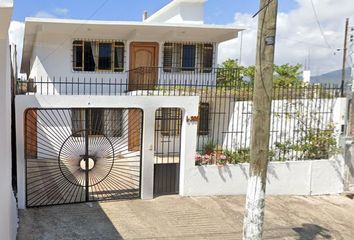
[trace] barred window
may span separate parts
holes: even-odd
[[[73,44],[73,70],[76,71],[83,71],[83,41],[74,41]]]
[[[164,73],[165,72],[193,71],[198,70],[204,73],[208,73],[212,71],[214,56],[214,48],[213,44],[193,44],[171,43],[164,43],[163,66]]]
[[[101,70],[112,70],[112,44],[110,43],[99,43],[98,63],[98,69]]]
[[[96,109],[88,109],[88,118],[89,116],[88,126],[85,126],[86,123],[85,118],[86,117],[85,113],[85,109],[72,109],[72,135],[79,137],[85,136],[83,130],[89,130],[89,135],[105,135],[108,137],[121,137],[123,132],[123,109],[102,109],[98,108]]]
[[[164,136],[178,136],[180,135],[181,121],[181,110],[177,108],[162,108],[159,115],[158,120],[161,120],[161,134]]]
[[[195,70],[196,52],[196,46],[194,45],[183,45],[182,62],[182,70],[185,71],[193,71]]]
[[[206,73],[210,73],[212,71],[213,63],[213,45],[211,44],[204,44],[203,46],[202,59],[203,57],[202,64],[203,72]]]
[[[114,47],[114,71],[116,72],[120,72],[124,71],[124,43],[120,42],[115,42]]]
[[[92,72],[97,71],[120,72],[124,71],[124,43],[120,42],[116,42],[92,41],[88,41],[75,40],[73,43],[73,71],[87,71]]]
[[[199,110],[199,116],[198,131],[198,135],[208,135],[209,133],[209,103],[200,103]]]

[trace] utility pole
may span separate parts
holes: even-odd
[[[351,59],[351,80],[352,88],[352,92],[354,92],[354,26],[352,26],[350,32],[351,30],[350,37],[350,50],[349,54]]]
[[[341,89],[341,97],[344,97],[345,78],[346,76],[346,65],[347,47],[348,32],[349,22],[349,18],[346,18],[345,29],[344,42],[343,55],[342,72]]]
[[[265,200],[266,180],[269,151],[270,123],[271,115],[271,109],[273,86],[273,71],[276,27],[278,0],[260,0],[260,6],[258,22],[257,51],[255,81],[253,95],[253,110],[250,153],[250,168],[246,201],[243,234],[243,240],[262,240],[264,216]]]

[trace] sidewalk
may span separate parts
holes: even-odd
[[[177,196],[167,196],[148,201],[138,200],[59,206],[25,210],[20,212],[20,226],[18,239],[35,240],[46,239],[161,239],[241,239],[242,231],[244,197],[219,197],[181,198]],[[354,233],[354,200],[341,196],[305,197],[276,196],[267,198],[264,239],[353,239]]]

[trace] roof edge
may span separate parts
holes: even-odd
[[[152,21],[156,18],[157,18],[163,14],[164,14],[173,8],[177,6],[182,3],[201,3],[201,4],[206,2],[208,0],[171,0],[173,1],[163,7],[153,14],[147,18],[144,22],[148,22]]]

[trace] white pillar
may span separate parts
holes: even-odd
[[[199,101],[190,102],[190,106],[183,111],[183,117],[181,133],[181,144],[180,175],[180,187],[179,191],[181,196],[185,196],[188,195],[188,186],[189,172],[191,172],[191,169],[195,167],[195,161],[194,157],[196,153],[197,145],[197,128],[198,122],[187,122],[187,117],[193,116],[197,116],[198,114]]]
[[[16,100],[16,146],[17,154],[16,152],[17,160],[17,176],[18,204],[18,208],[21,209],[25,209],[26,207],[25,198],[26,200],[25,181],[25,159],[24,157],[25,153],[24,146],[25,148],[24,139],[24,109],[20,107],[20,103],[18,105]]]
[[[141,198],[145,200],[153,199],[153,193],[154,171],[154,145],[155,123],[155,114],[156,108],[150,108],[148,109],[144,109],[143,125],[142,154],[142,163],[141,170],[142,168],[141,177]]]

